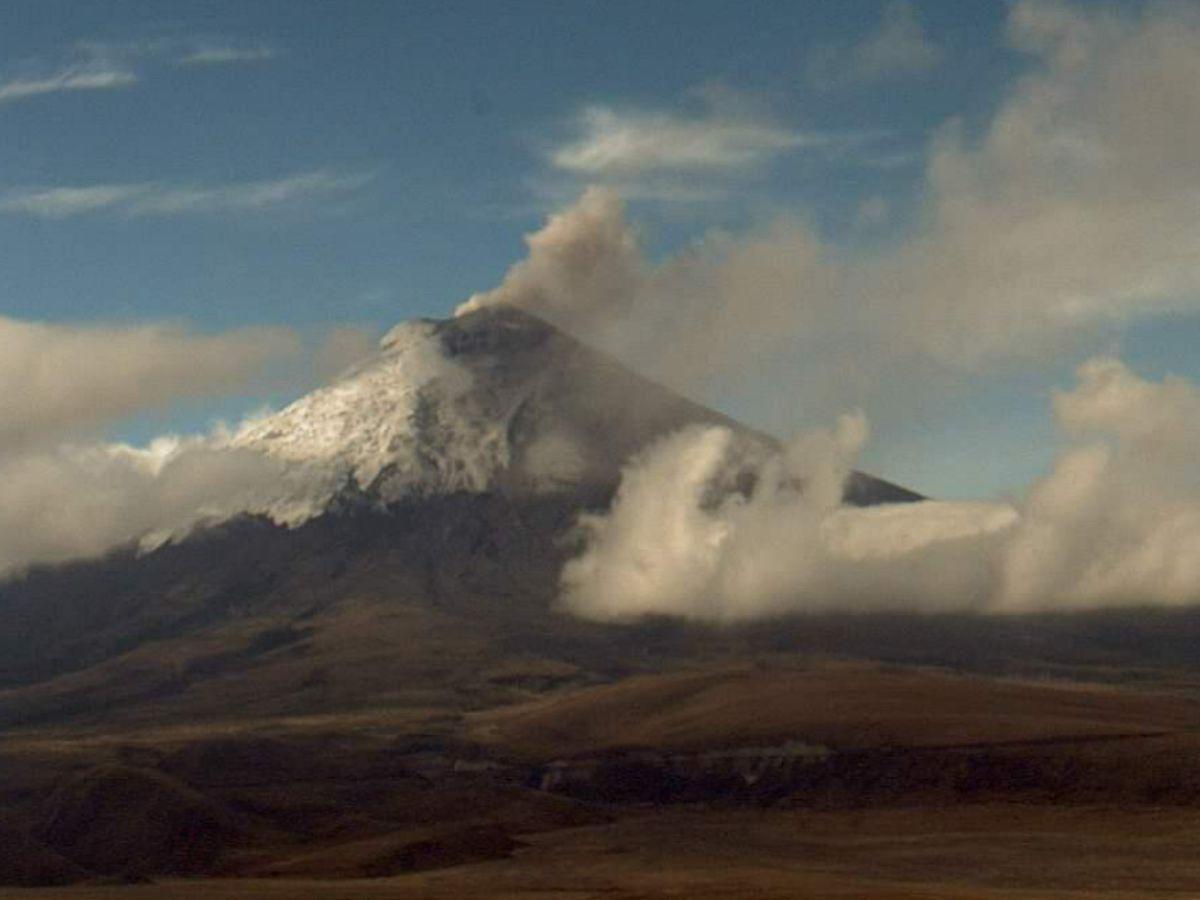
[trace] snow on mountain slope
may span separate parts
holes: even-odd
[[[409,493],[484,489],[508,460],[500,424],[471,414],[463,400],[475,380],[471,372],[448,358],[436,333],[436,322],[414,321],[397,326],[382,339],[380,354],[343,375],[336,382],[301,398],[275,415],[245,425],[233,439],[234,446],[259,450],[277,459],[321,467],[354,482],[360,490],[377,492],[385,502]]]
[[[379,353],[329,385],[301,398],[276,414],[246,424],[231,441],[235,447],[258,450],[300,468],[327,473],[385,503],[407,496],[498,488],[540,490],[588,481],[614,481],[627,454],[668,426],[629,416],[629,406],[680,406],[672,420],[703,418],[707,412],[641,379],[533,317],[504,308],[446,321],[420,320],[399,325],[382,339]]]
[[[772,440],[636,374],[608,356],[577,341],[535,317],[512,308],[497,306],[447,320],[420,320],[399,325],[385,336],[376,356],[277,413],[245,425],[231,440],[235,447],[258,450],[302,472],[320,473],[323,484],[335,483],[388,504],[406,497],[461,491],[540,492],[557,489],[612,491],[631,456],[652,442],[691,423],[729,426],[746,441],[767,447]],[[916,499],[917,495],[867,476],[853,476],[847,498],[856,504]]]

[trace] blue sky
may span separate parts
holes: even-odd
[[[72,186],[153,181],[186,186],[274,180],[317,171],[370,178],[369,186],[260,215],[85,216],[46,223],[9,215],[0,224],[11,262],[2,284],[7,312],[58,318],[180,316],[216,328],[247,321],[360,321],[380,326],[412,313],[440,315],[461,298],[494,283],[552,203],[542,150],[569,131],[572,118],[589,103],[683,111],[706,83],[760,94],[780,118],[814,130],[895,130],[893,145],[917,153],[931,127],[964,109],[986,107],[998,88],[994,76],[1012,66],[995,40],[1003,5],[946,3],[922,12],[973,64],[960,66],[961,77],[826,92],[807,87],[806,48],[858,38],[881,14],[879,2],[826,4],[632,3],[53,3],[5,3],[0,41],[5,80],[52,75],[75,65],[97,64],[137,79],[109,90],[62,90],[2,104],[7,185]],[[737,206],[667,211],[659,227],[664,243],[689,238],[714,224],[741,225],[756,205],[795,204],[837,226],[855,194],[914,175],[855,170],[798,157],[780,161]],[[177,59],[202,46],[270,49],[271,58],[180,66]]]
[[[933,176],[931,146],[957,120],[963,146],[943,155],[970,171],[972,199],[992,189],[1026,197],[1032,175],[1015,188],[997,120],[1017,106],[1026,77],[1072,86],[1070,64],[1059,57],[1085,26],[1095,55],[1111,45],[1134,54],[1155,10],[1140,4],[917,0],[911,3],[647,2],[70,2],[10,0],[0,10],[0,239],[7,250],[0,274],[0,314],[17,320],[128,326],[167,321],[210,334],[286,325],[314,346],[330,328],[351,325],[374,333],[413,316],[444,316],[468,296],[495,287],[526,250],[521,239],[597,180],[624,194],[648,259],[658,263],[712,231],[750,235],[780,219],[801,223],[832,258],[858,259],[947,236],[927,221],[931,195],[952,196]],[[1013,492],[1046,467],[1058,442],[1048,410],[1053,387],[1070,385],[1074,366],[1096,352],[1117,354],[1143,375],[1200,377],[1200,319],[1175,261],[1131,258],[1164,293],[1133,306],[1130,285],[1084,282],[1105,301],[1078,326],[1082,339],[1019,335],[980,362],[940,361],[928,378],[904,368],[903,390],[855,396],[876,425],[866,467],[937,496],[964,497]],[[143,440],[158,429],[203,429],[214,416],[236,417],[265,401],[279,403],[296,389],[278,381],[130,411],[104,425],[109,435]],[[768,378],[728,379],[697,387],[699,398],[780,433],[828,421],[829,408],[791,403],[778,366]],[[605,158],[603,141],[631,133],[651,141],[649,152]],[[1089,95],[1080,99],[1080,135],[1105,118],[1108,107]]]

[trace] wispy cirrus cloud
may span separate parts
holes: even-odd
[[[0,82],[0,104],[12,102],[37,96],[61,92],[107,90],[125,87],[134,84],[138,78],[132,70],[118,62],[98,58],[71,64],[37,75],[16,77]]]
[[[349,194],[365,186],[375,177],[373,172],[342,172],[326,169],[319,169],[282,178],[206,185],[147,182],[17,188],[0,195],[0,213],[47,219],[63,219],[95,213],[107,213],[130,217],[170,216],[232,212],[261,212],[272,208]]]
[[[178,55],[175,60],[176,65],[187,66],[219,65],[265,61],[276,57],[280,54],[277,48],[263,43],[251,44],[222,41],[198,41],[193,44],[192,48]]]
[[[656,171],[703,170],[729,170],[758,165],[782,153],[808,146],[819,146],[828,143],[828,136],[795,131],[771,120],[716,114],[694,117],[684,117],[670,113],[631,110],[621,111],[608,106],[594,105],[585,108],[578,116],[578,136],[549,153],[550,162],[558,169],[589,176],[626,175]]]
[[[20,213],[47,219],[66,218],[126,204],[139,192],[141,185],[96,185],[80,187],[26,188],[10,191],[0,199],[0,211],[8,213]]]
[[[279,57],[282,52],[280,48],[266,41],[218,35],[202,34],[148,37],[126,40],[90,40],[77,42],[74,49],[80,57],[115,61],[132,68],[137,63],[153,63],[181,66],[223,65],[263,61]]]
[[[63,92],[111,90],[131,86],[140,80],[139,70],[152,62],[183,67],[214,66],[263,61],[274,58],[280,54],[279,48],[266,43],[219,37],[162,37],[128,41],[80,41],[73,46],[62,62],[52,63],[42,60],[27,60],[20,71],[0,80],[0,104]]]
[[[788,155],[805,154],[815,158],[848,160],[889,136],[883,132],[840,132],[799,128],[775,115],[756,97],[716,83],[690,91],[690,99],[700,101],[699,110],[685,111],[593,104],[582,108],[570,119],[567,137],[547,148],[542,157],[551,175],[540,182],[542,193],[551,196],[574,195],[581,184],[604,185],[627,199],[672,203],[710,202],[726,198],[734,188],[744,188],[747,182],[762,176],[771,164]]]

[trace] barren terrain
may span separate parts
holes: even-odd
[[[259,721],[234,715],[220,722],[107,730],[65,726],[10,730],[0,750],[1,827],[9,837],[0,853],[1,896],[25,896],[25,885],[39,884],[38,897],[765,897],[985,898],[1195,896],[1200,887],[1200,704],[1189,686],[1177,681],[1151,688],[997,678],[871,663],[779,660],[770,663],[705,665],[598,686],[551,688],[520,702],[472,712],[397,707]]]

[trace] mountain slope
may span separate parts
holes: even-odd
[[[244,428],[235,439],[235,445],[258,450],[292,463],[334,470],[334,483],[347,483],[385,503],[407,497],[459,491],[497,491],[514,494],[554,491],[610,492],[619,481],[621,468],[633,454],[658,438],[691,423],[721,424],[766,447],[774,441],[628,370],[616,360],[577,341],[539,319],[516,309],[497,307],[442,321],[421,320],[400,325],[383,338],[380,352],[327,387],[307,395],[280,412]],[[856,475],[848,486],[848,500],[863,504],[917,500],[919,495],[870,476]]]

